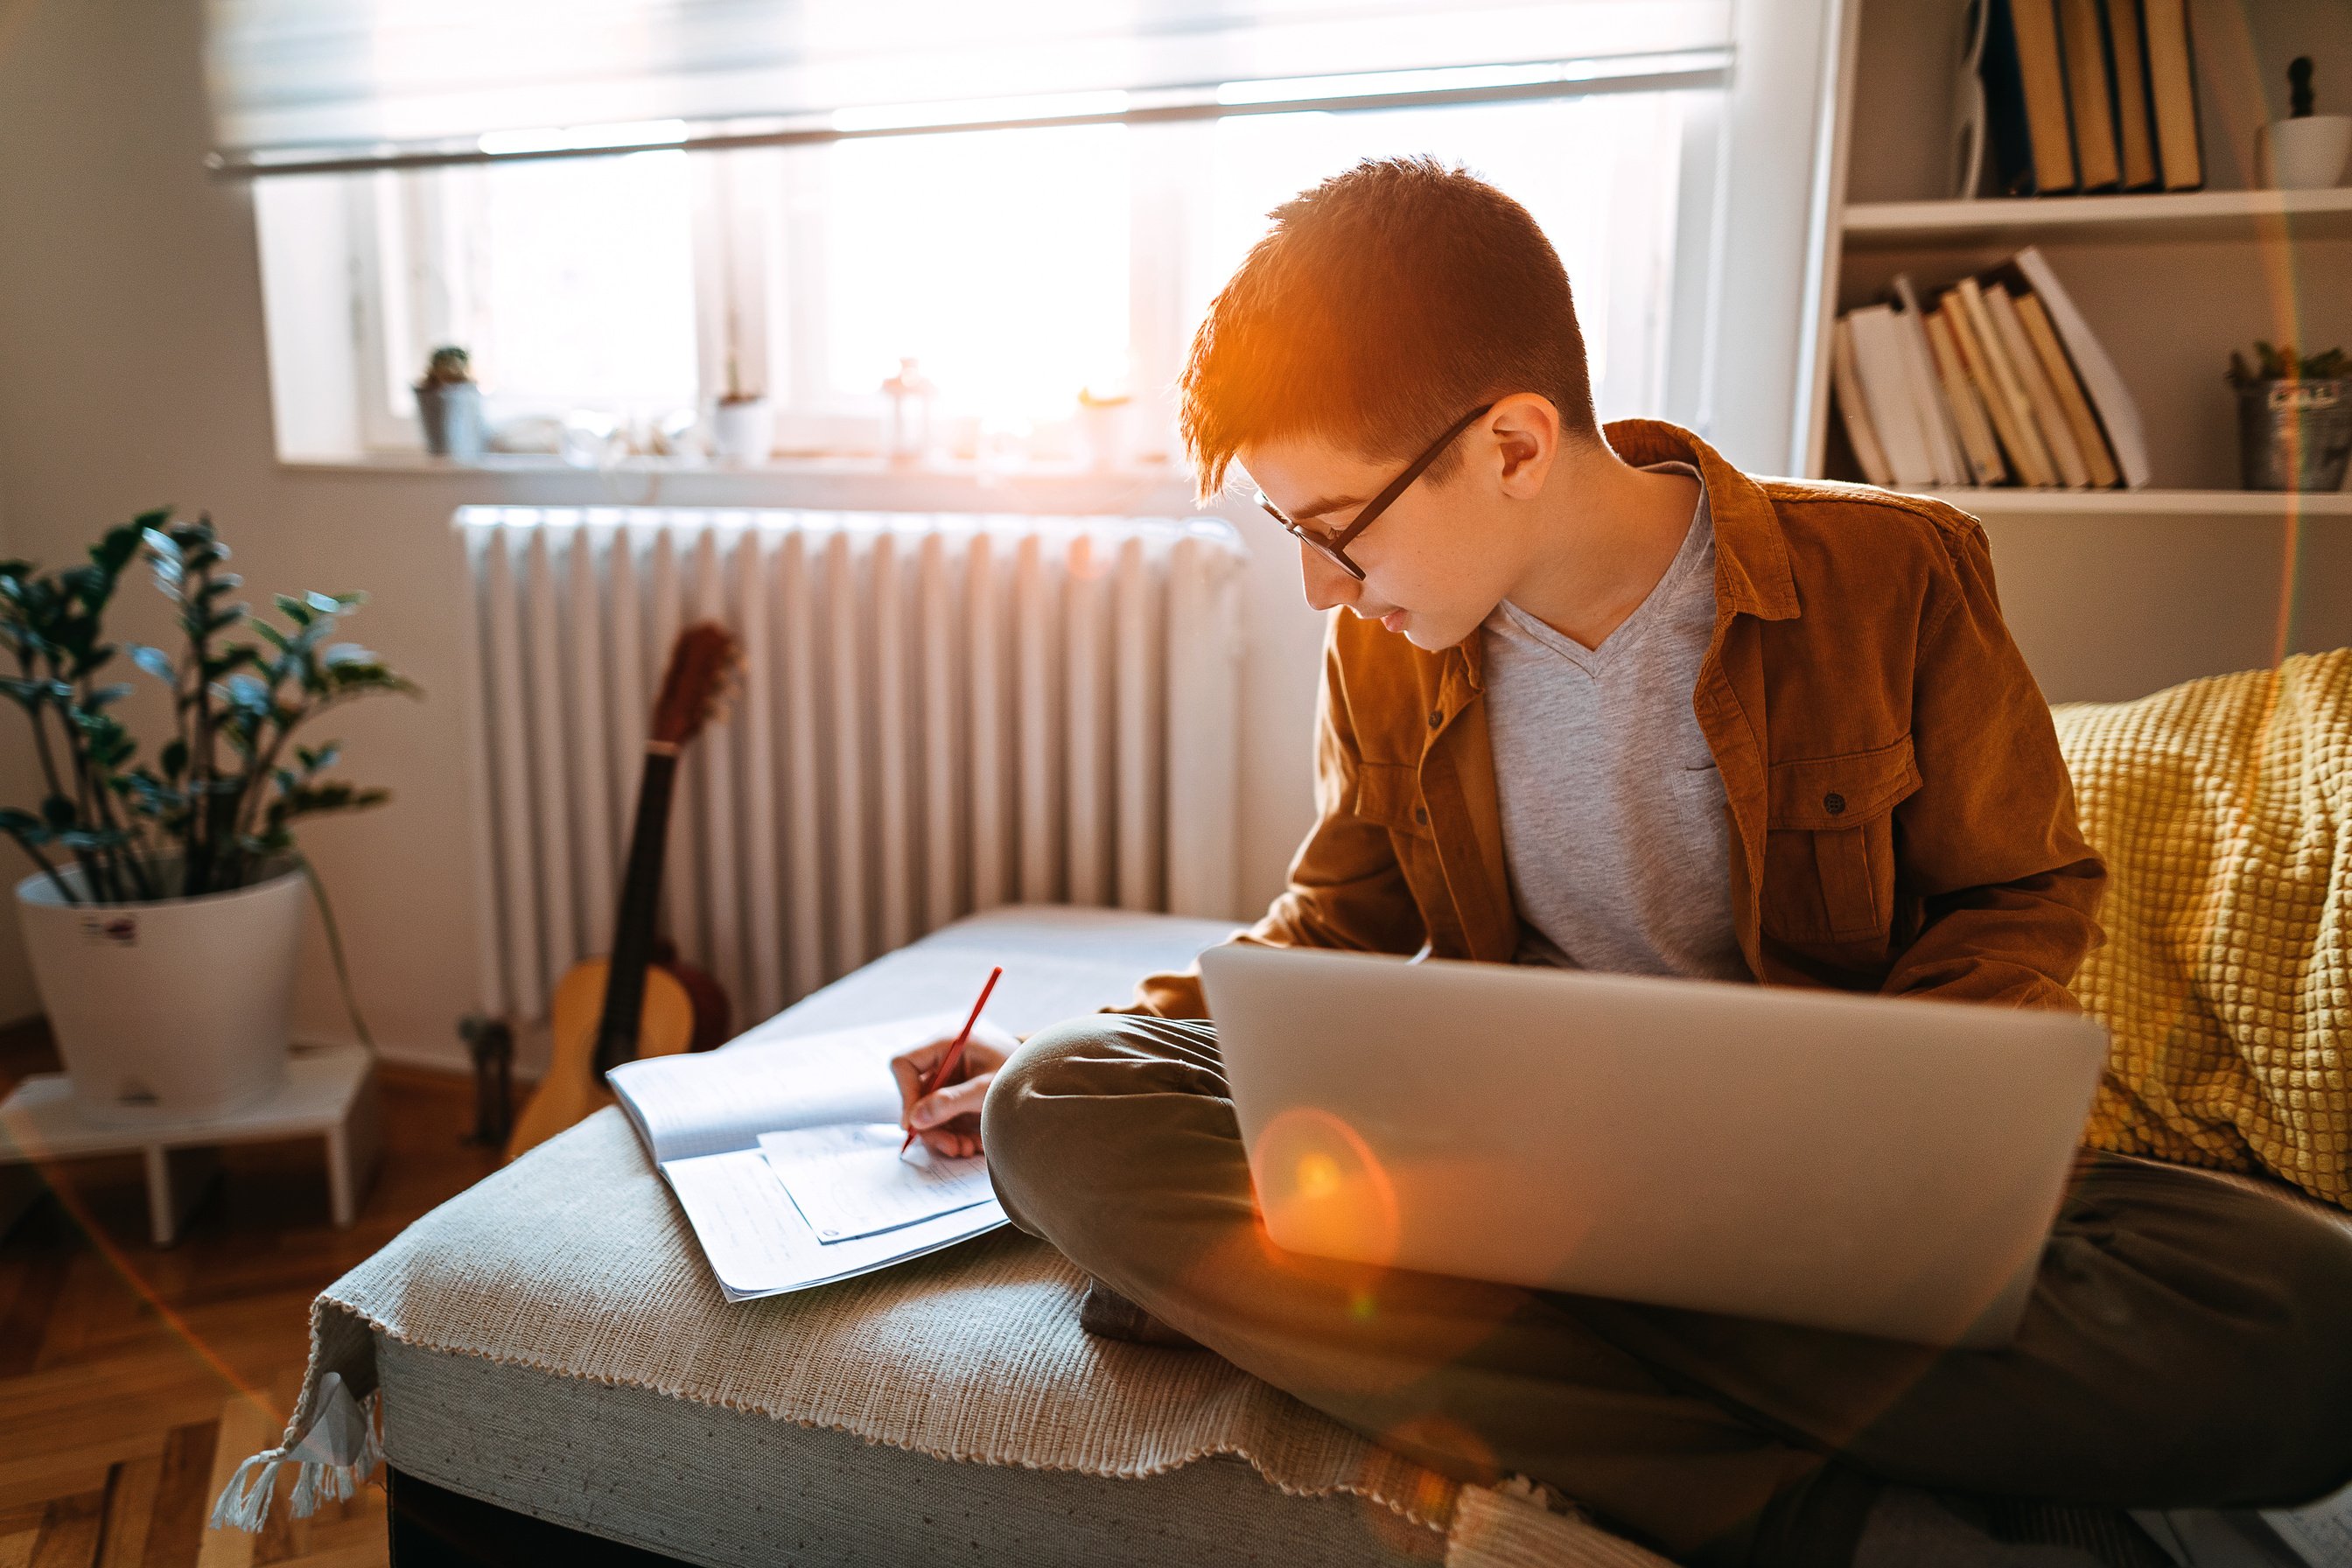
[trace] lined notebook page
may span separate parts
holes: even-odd
[[[616,1067],[607,1078],[656,1163],[756,1148],[762,1132],[830,1124],[895,1121],[900,1110],[899,1094],[887,1064],[893,1055],[924,1040],[954,1034],[961,1018],[933,1014],[771,1043],[746,1043],[713,1052],[643,1058]]]

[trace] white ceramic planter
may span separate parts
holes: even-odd
[[[762,397],[734,402],[721,401],[715,405],[713,426],[714,455],[723,462],[739,465],[765,464],[772,451],[775,429],[773,406]]]
[[[2313,115],[2272,122],[2262,128],[2257,152],[2258,172],[2263,184],[2281,189],[2331,189],[2341,182],[2348,158],[2352,156],[2352,117],[2337,115]]]
[[[69,904],[45,875],[30,876],[16,886],[16,905],[37,988],[81,1110],[91,1120],[124,1126],[196,1120],[231,1112],[268,1096],[283,1080],[305,893],[300,872],[289,869],[246,889],[196,899],[109,905]],[[79,891],[79,869],[68,869],[68,880]]]

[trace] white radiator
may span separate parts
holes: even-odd
[[[1234,911],[1241,544],[1223,521],[635,509],[467,508],[457,511],[473,586],[475,679],[468,701],[484,1007],[496,1016],[541,1018],[554,981],[575,960],[607,948],[653,696],[677,629],[694,619],[718,618],[738,635],[749,665],[734,711],[688,750],[673,807],[663,906],[665,932],[728,988],[739,1028],[961,914],[1008,901],[1069,902],[1227,917]]]

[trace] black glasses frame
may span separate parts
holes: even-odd
[[[1291,534],[1320,552],[1360,582],[1366,574],[1345,553],[1345,547],[1384,512],[1438,458],[1455,438],[1495,406],[1490,404],[1471,411],[1446,430],[1360,511],[1346,528],[1329,536],[1314,532],[1291,519],[1259,489],[1255,496],[1258,506]]]

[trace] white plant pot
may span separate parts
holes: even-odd
[[[2257,149],[2258,172],[2263,184],[2280,189],[2319,189],[2335,187],[2341,182],[2348,159],[2352,159],[2352,116],[2314,115],[2271,122],[2263,127]]]
[[[1106,473],[1117,470],[1126,462],[1129,405],[1126,401],[1081,403],[1079,426],[1082,437],[1082,458],[1087,467],[1094,471]]]
[[[714,454],[722,461],[739,465],[765,463],[772,451],[774,441],[774,410],[764,398],[733,402],[721,401],[715,405],[713,426]]]
[[[26,878],[15,888],[18,914],[40,997],[82,1114],[97,1122],[134,1126],[196,1120],[230,1113],[268,1096],[283,1081],[303,912],[304,878],[291,868],[242,889],[194,899],[119,904],[70,904],[43,873]],[[79,868],[62,872],[79,893]]]

